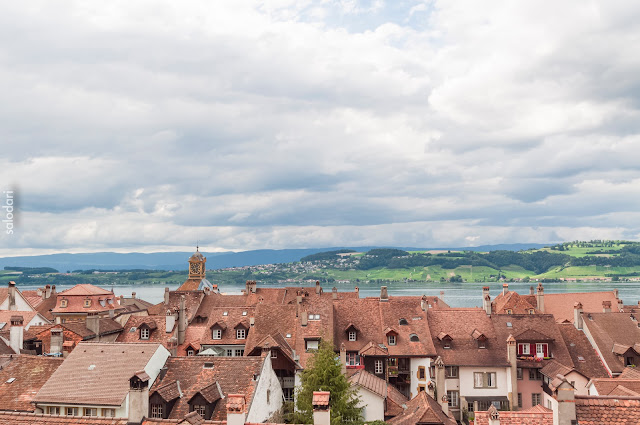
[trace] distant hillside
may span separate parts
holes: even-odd
[[[7,266],[14,267],[50,267],[63,272],[75,270],[88,270],[92,269],[107,270],[136,269],[159,270],[186,270],[188,259],[193,252],[126,253],[101,252],[97,253],[60,254],[11,257],[0,258],[0,270]],[[207,268],[212,269],[295,262],[306,256],[328,251],[348,249],[360,252],[364,252],[380,247],[367,246],[363,247],[336,247],[303,249],[263,250],[255,250],[240,252],[231,252],[203,253],[207,258]],[[437,250],[464,250],[480,252],[495,250],[505,250],[514,251],[541,248],[550,244],[502,244],[473,247],[426,248],[406,247],[392,247],[408,251]]]

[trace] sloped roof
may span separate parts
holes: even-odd
[[[539,371],[544,375],[551,378],[556,378],[556,375],[560,374],[565,376],[569,373],[575,369],[564,365],[560,363],[555,360],[551,360]]]
[[[402,413],[388,421],[389,424],[396,425],[414,425],[423,423],[437,425],[456,425],[456,421],[445,414],[442,410],[441,406],[431,397],[424,391],[420,391],[418,395],[406,403],[406,408]]]
[[[62,363],[63,359],[59,358],[25,355],[13,356],[11,361],[0,369],[0,404],[2,410],[10,410],[30,412],[34,412],[34,406],[31,402],[32,398],[41,388]],[[11,378],[15,378],[12,382],[8,382]]]
[[[63,291],[59,292],[58,295],[75,296],[100,295],[113,296],[112,292],[91,284],[78,284],[73,287]]]
[[[544,308],[546,314],[553,314],[555,318],[558,322],[568,322],[573,323],[574,315],[574,310],[573,306],[578,302],[582,303],[584,313],[603,313],[602,301],[607,301],[611,303],[612,311],[618,312],[618,301],[613,291],[604,291],[602,292],[564,293],[544,294]]]
[[[553,425],[553,411],[544,407],[541,405],[537,405],[528,409],[517,411],[499,411],[500,425]],[[475,414],[475,425],[489,425],[489,411],[477,411]]]
[[[501,292],[492,303],[492,313],[499,314],[506,314],[507,310],[511,310],[511,314],[529,314],[529,311],[533,308],[536,313],[540,312],[536,309],[537,305],[536,298],[529,295],[525,296],[521,295],[514,291],[507,291],[506,295]]]
[[[576,412],[576,416],[580,425],[624,424],[640,424],[640,398],[627,399],[617,398],[601,398],[595,397],[575,396]]]
[[[169,346],[169,339],[177,334],[177,320],[171,332],[167,333],[166,330],[166,316],[130,316],[116,340],[116,342],[155,342],[162,343],[167,349]],[[139,328],[143,324],[147,324],[152,330],[150,333],[148,340],[141,340]]]
[[[127,425],[128,419],[122,418],[81,417],[81,416],[72,417],[56,415],[48,415],[19,412],[4,412],[0,411],[0,425]]]
[[[115,406],[120,406],[128,394],[129,388],[129,379],[137,372],[145,368],[160,345],[156,343],[94,343],[80,342],[34,397],[34,401],[40,402],[92,404]]]
[[[575,370],[589,379],[609,376],[599,357],[584,333],[576,328],[573,324],[559,324],[558,327],[570,355]]]
[[[638,328],[638,322],[631,319],[629,313],[591,313],[584,316],[583,326],[587,327],[593,338],[593,340],[598,347],[603,359],[613,374],[622,372],[625,366],[621,358],[613,352],[615,343],[624,346],[631,347],[640,340],[640,328]]]
[[[383,398],[387,398],[387,382],[371,373],[364,370],[360,370],[349,378],[349,382],[354,385],[358,385]]]

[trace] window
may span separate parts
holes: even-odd
[[[140,339],[148,340],[150,335],[150,329],[145,327],[144,328],[140,328]]]
[[[417,334],[411,334],[410,337],[410,341],[413,342],[419,342],[419,338]]]
[[[318,348],[318,340],[307,340],[306,343],[306,349],[307,351],[312,350],[317,350]]]
[[[383,365],[383,361],[376,358],[374,366],[375,368],[375,374],[381,374],[384,372]]]
[[[194,356],[194,350],[192,349],[188,349],[187,352],[187,356]]]
[[[420,384],[419,386],[418,384],[418,392],[424,392],[426,390],[426,386],[424,384]]]
[[[309,314],[308,317],[309,320],[320,320],[320,315],[318,314]]]
[[[517,396],[517,403],[518,407],[522,408],[522,393],[518,393]]]
[[[542,397],[541,393],[536,393],[532,394],[532,406],[535,406],[541,404],[542,398]]]
[[[474,388],[496,388],[496,372],[474,372]]]
[[[426,370],[424,366],[420,366],[418,367],[417,378],[420,380],[425,380],[426,378]]]
[[[348,336],[348,340],[351,341],[356,341],[357,335],[356,336],[356,331],[349,331]]]
[[[468,402],[467,404],[467,408],[468,412],[474,412],[475,408],[474,403],[472,402]]]
[[[236,339],[245,339],[246,337],[246,331],[244,328],[240,328],[236,330]]]
[[[277,358],[277,351],[272,349],[271,352],[271,358]]]
[[[268,389],[266,394],[267,398],[267,404],[270,403],[270,395],[271,391],[272,390]]]
[[[240,357],[244,355],[244,349],[235,349],[234,355],[237,357]]]
[[[102,411],[102,416],[105,417],[115,417],[115,409],[111,408],[103,408]]]
[[[447,391],[447,395],[448,405],[449,408],[458,408],[459,406],[459,392],[457,391]]]
[[[510,315],[514,313],[513,312],[511,309],[507,309],[506,312],[506,313]]]
[[[630,366],[634,365],[634,358],[631,356],[627,356],[626,359],[625,364],[626,366]]]
[[[84,307],[90,307],[91,305],[91,300],[89,299],[85,299],[84,302]]]
[[[346,355],[346,365],[349,366],[359,366],[360,364],[360,355],[356,352],[348,352]]]
[[[538,369],[529,369],[529,380],[541,380],[543,379],[542,375],[539,371]]]
[[[536,346],[536,357],[541,358],[546,357],[546,348],[547,344],[537,343]]]
[[[163,405],[161,404],[152,404],[151,407],[151,417],[154,418],[162,418],[163,416]]]
[[[534,310],[533,309],[529,309],[528,312],[530,314],[534,314]]]
[[[193,406],[193,411],[197,412],[200,416],[205,417],[206,411],[206,407],[205,405],[195,404]]]
[[[528,344],[519,343],[521,344],[518,344],[518,353],[524,355],[529,355],[530,353],[530,344],[526,343]]]
[[[284,388],[282,389],[283,393],[283,396],[285,401],[293,401],[294,399],[294,388]]]
[[[516,371],[518,381],[523,379],[523,372],[522,368],[517,368]]]
[[[232,357],[233,355],[233,350],[231,349],[227,349],[226,352],[226,356],[228,357]]]
[[[205,362],[203,365],[203,369],[213,369],[214,367],[214,363],[212,362]]]
[[[396,336],[394,335],[388,335],[388,344],[392,346],[396,345]]]
[[[69,302],[65,299],[62,299],[60,305],[63,308],[67,307],[68,303]]]
[[[408,321],[404,318],[400,318],[402,319],[399,319],[399,325],[408,325]]]
[[[55,407],[49,406],[51,407],[47,407],[47,414],[52,415],[60,415],[60,407]]]
[[[214,328],[212,332],[212,339],[221,339],[222,334],[222,330],[218,328]]]
[[[84,412],[83,416],[97,416],[97,408],[84,408]]]
[[[69,416],[78,416],[78,408],[76,407],[67,407],[66,410],[66,415]]]
[[[458,366],[445,366],[445,378],[458,378],[459,374],[459,371]]]
[[[486,347],[486,340],[482,339],[480,340],[478,340],[478,348],[483,349],[487,348]]]

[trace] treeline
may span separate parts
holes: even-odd
[[[323,261],[326,260],[334,260],[338,258],[338,254],[347,253],[352,253],[357,251],[350,249],[340,249],[342,250],[337,250],[324,252],[313,254],[304,257],[299,261],[304,262]]]

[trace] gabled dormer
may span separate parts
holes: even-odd
[[[155,321],[151,321],[147,322],[144,322],[138,326],[139,338],[141,340],[149,340],[152,332],[156,330],[157,328]]]
[[[488,338],[481,332],[477,329],[474,329],[474,330],[471,335],[473,339],[477,342],[477,345],[479,349],[485,349],[487,345]]]
[[[357,341],[357,339],[359,331],[353,324],[349,324],[345,330],[347,334],[348,341]]]
[[[234,327],[236,338],[236,339],[241,340],[245,340],[247,337],[249,326],[245,321],[241,321]]]
[[[149,397],[149,418],[165,419],[168,418],[171,411],[176,402],[181,396],[182,390],[178,381],[174,381],[157,388]]]
[[[211,326],[210,329],[212,333],[212,339],[217,340],[222,339],[222,337],[227,327],[225,323],[221,321],[218,321]]]
[[[188,402],[189,408],[189,412],[197,412],[200,416],[206,420],[210,420],[217,403],[221,398],[221,390],[216,381],[195,393]]]
[[[389,346],[393,346],[397,345],[398,336],[398,332],[394,329],[390,327],[389,327],[385,329],[385,335],[387,339],[387,343]]]
[[[443,348],[448,349],[452,348],[452,343],[453,339],[450,335],[442,331],[437,335],[437,339],[441,342]]]

